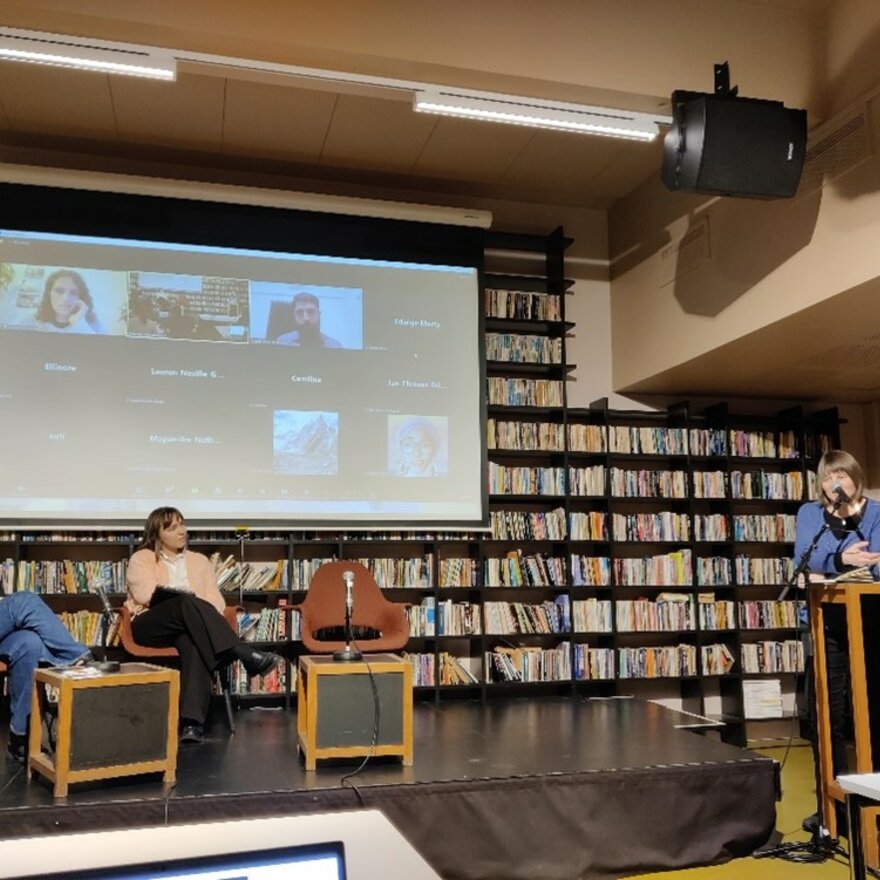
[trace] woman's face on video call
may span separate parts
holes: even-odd
[[[434,443],[426,429],[416,426],[408,430],[401,439],[401,445],[402,459],[409,468],[418,471],[424,470],[431,465],[435,452]]]
[[[65,318],[69,317],[81,300],[79,287],[71,276],[61,275],[55,281],[50,291],[50,297],[51,305],[57,318]]]

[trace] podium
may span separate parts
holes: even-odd
[[[816,726],[819,766],[818,770],[819,798],[823,823],[832,836],[838,836],[836,803],[846,804],[846,793],[835,778],[832,756],[832,739],[827,672],[827,657],[824,628],[825,613],[829,606],[841,606],[845,609],[849,652],[849,670],[856,766],[848,769],[850,773],[873,773],[875,769],[872,749],[870,719],[871,700],[880,700],[880,693],[870,694],[867,681],[864,636],[864,609],[866,604],[880,602],[880,582],[841,582],[830,584],[819,582],[809,584],[810,621],[814,650],[813,672],[815,685]],[[878,863],[877,817],[880,813],[880,807],[870,807],[861,811],[861,828],[849,833],[860,834],[866,862],[875,867]]]

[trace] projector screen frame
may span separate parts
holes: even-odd
[[[418,264],[471,266],[477,273],[476,311],[479,388],[477,396],[479,426],[480,512],[476,518],[452,519],[412,518],[406,515],[367,522],[342,516],[320,517],[240,514],[233,511],[227,516],[190,515],[187,520],[196,529],[225,529],[247,520],[249,527],[266,531],[413,529],[436,531],[486,530],[488,519],[487,454],[485,439],[487,413],[484,309],[482,304],[484,229],[423,222],[311,212],[233,203],[81,190],[25,184],[0,183],[0,228],[33,233],[73,235],[163,243],[171,242],[196,247],[222,247],[290,254],[290,241],[296,241],[295,252],[367,260],[395,260]],[[87,520],[60,516],[0,516],[0,526],[30,529],[63,528],[73,531],[103,530],[128,531],[142,527],[143,517],[89,516]],[[167,501],[187,513],[186,496]]]

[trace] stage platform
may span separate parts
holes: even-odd
[[[414,764],[405,768],[397,758],[374,759],[350,781],[342,780],[358,763],[323,763],[314,773],[304,771],[296,748],[296,716],[292,710],[254,709],[238,711],[236,735],[229,737],[220,712],[216,712],[206,744],[180,747],[177,785],[168,793],[157,775],[74,785],[65,801],[56,801],[46,780],[27,780],[24,769],[6,757],[0,766],[0,839],[89,830],[371,808],[379,808],[441,876],[449,880],[561,880],[611,877],[718,862],[750,852],[765,842],[774,829],[778,771],[774,761],[678,726],[695,719],[638,699],[581,700],[549,697],[469,702],[416,703],[414,715]]]

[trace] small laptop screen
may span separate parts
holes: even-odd
[[[71,871],[53,875],[60,880],[346,880],[344,849],[341,841],[325,843],[255,850],[251,852],[189,858],[159,859],[146,863],[108,868]]]

